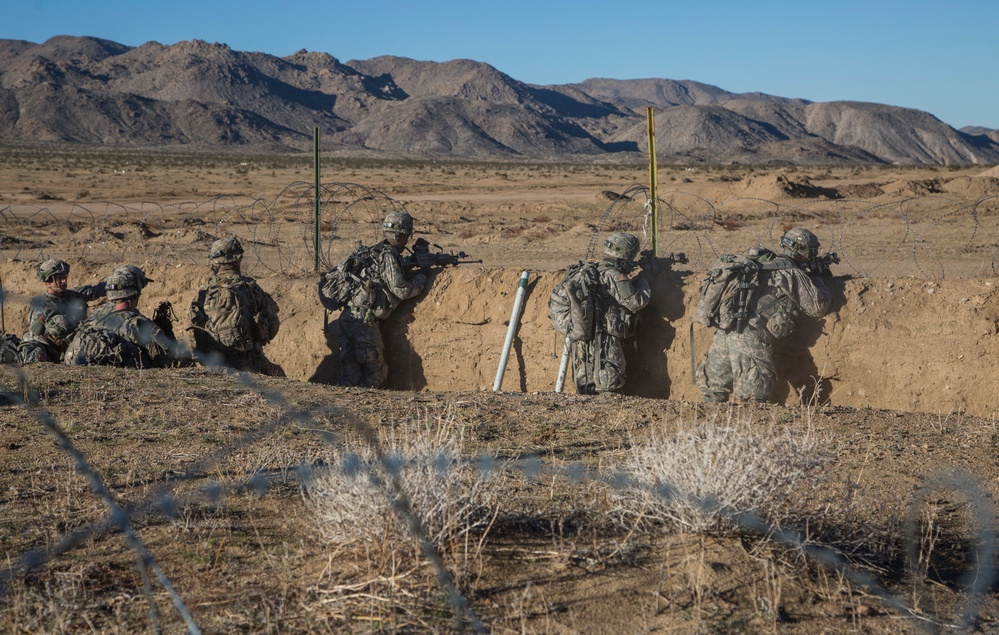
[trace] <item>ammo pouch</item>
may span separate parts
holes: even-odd
[[[374,316],[380,320],[387,319],[393,308],[384,289],[379,285],[373,285],[369,283],[358,289],[352,298],[351,305],[362,310],[370,310]]]
[[[383,320],[388,318],[394,308],[389,300],[387,293],[380,286],[373,289],[374,295],[371,306],[371,309],[376,318]]]
[[[796,312],[788,298],[781,296],[776,297],[768,293],[757,300],[759,316],[765,320],[766,329],[775,339],[782,339],[791,334],[795,325]]]
[[[605,332],[609,335],[620,338],[629,338],[634,335],[637,323],[637,314],[617,304],[613,304],[605,309],[603,322]]]

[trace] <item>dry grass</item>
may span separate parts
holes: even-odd
[[[381,544],[390,545],[391,558],[412,557],[419,553],[419,541],[424,539],[454,562],[467,563],[477,556],[504,498],[503,483],[495,472],[503,467],[494,464],[495,458],[485,455],[469,461],[465,447],[466,423],[459,420],[452,407],[440,412],[423,411],[414,419],[387,430],[379,446],[367,445],[352,449],[340,447],[328,467],[316,474],[307,489],[315,515],[317,530],[324,540],[341,547]]]
[[[791,494],[820,475],[820,469],[829,459],[820,452],[820,440],[807,422],[765,427],[730,410],[716,420],[679,422],[679,429],[671,434],[656,432],[649,440],[633,446],[620,469],[628,478],[628,486],[614,492],[624,524],[649,523],[675,531],[698,533],[726,533],[737,529],[732,517],[751,513],[777,524]]]

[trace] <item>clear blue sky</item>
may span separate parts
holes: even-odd
[[[755,91],[816,101],[858,100],[926,110],[956,128],[973,125],[999,129],[999,0],[837,0],[686,0],[579,0],[559,2],[540,0],[353,0],[283,2],[272,0],[133,0],[129,2],[93,0],[22,0],[6,3],[0,15],[0,37],[41,42],[55,35],[90,35],[136,47],[151,40],[166,44],[195,39],[228,44],[234,49],[284,56],[301,49],[326,52],[343,61],[391,55],[438,62],[461,58],[485,62],[516,79],[533,84],[565,84],[595,77],[622,79],[659,78],[696,80],[734,92]]]

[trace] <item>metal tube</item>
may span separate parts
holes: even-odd
[[[555,390],[556,393],[562,393],[569,363],[572,343],[567,335],[564,340],[564,346],[559,369]]]
[[[519,318],[524,296],[526,292],[528,277],[528,271],[524,270],[521,275],[518,284],[518,289],[508,328],[506,337],[497,373],[492,391],[498,391],[500,390],[514,336],[519,322]]]
[[[320,237],[321,227],[321,192],[320,161],[320,131],[319,127],[314,127],[314,179],[315,183],[314,204],[314,271],[319,272],[320,262],[321,241]]]
[[[649,194],[649,200],[651,207],[651,225],[652,239],[651,237],[653,257],[659,257],[659,253],[658,235],[659,229],[658,197],[657,190],[657,164],[654,117],[654,109],[648,106],[647,111],[648,143],[649,149],[649,179],[650,183]]]

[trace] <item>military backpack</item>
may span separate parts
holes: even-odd
[[[221,279],[212,283],[200,292],[196,303],[200,306],[203,313],[194,325],[205,330],[222,346],[234,351],[243,351],[251,349],[260,336],[260,330],[255,321],[256,306],[251,282],[240,279],[236,281]]]
[[[768,318],[767,328],[777,337],[783,337],[793,325],[793,307],[785,296],[772,297],[768,296],[758,297],[761,286],[766,286],[761,280],[760,272],[794,267],[793,262],[766,249],[753,249],[748,256],[723,254],[709,271],[701,286],[693,320],[707,327],[713,327],[726,331],[742,332],[752,317],[759,315]]]
[[[597,318],[596,314],[597,310],[595,299],[599,278],[597,263],[582,261],[569,266],[562,280],[551,292],[549,300],[549,316],[556,331],[567,337],[572,341],[591,341],[594,337]]]
[[[378,262],[379,246],[368,247],[361,245],[345,257],[330,271],[322,275],[319,282],[319,295],[321,303],[327,311],[339,311],[351,304],[363,308],[371,308],[375,302],[379,277],[376,270]]]
[[[68,365],[104,365],[131,368],[154,368],[155,364],[147,353],[135,343],[127,340],[114,331],[100,327],[97,323],[87,320],[79,327],[64,355],[64,363]]]

